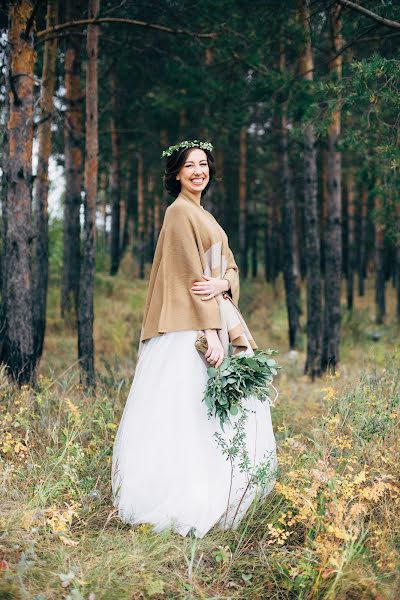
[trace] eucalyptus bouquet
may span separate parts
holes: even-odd
[[[243,401],[248,395],[253,395],[261,401],[267,401],[273,406],[274,402],[269,395],[269,388],[275,389],[272,383],[274,377],[281,368],[271,356],[276,350],[269,349],[267,350],[257,350],[250,357],[243,352],[233,356],[226,357],[219,368],[209,367],[207,371],[209,376],[203,399],[208,409],[208,414],[219,418],[222,430],[225,423],[230,421],[229,416],[238,414],[243,408]]]

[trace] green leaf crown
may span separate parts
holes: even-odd
[[[205,150],[213,151],[213,145],[209,142],[204,142],[197,140],[189,141],[185,140],[178,144],[169,146],[166,150],[163,151],[161,157],[164,158],[171,156],[173,153],[181,148],[187,148],[198,147]]]

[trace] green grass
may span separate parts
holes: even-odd
[[[259,346],[279,349],[278,360],[284,367],[278,378],[279,400],[272,411],[280,467],[279,480],[273,492],[261,504],[256,502],[236,531],[213,530],[200,540],[171,533],[154,534],[149,526],[127,527],[118,520],[110,501],[110,460],[114,436],[133,377],[147,283],[136,279],[128,259],[115,279],[103,273],[96,273],[95,326],[96,365],[100,379],[95,398],[80,388],[76,360],[76,335],[64,327],[59,315],[59,290],[52,286],[49,291],[48,326],[38,390],[14,389],[0,371],[0,474],[2,482],[0,556],[0,599],[126,600],[139,598],[228,599],[396,599],[400,585],[399,564],[399,405],[400,389],[398,328],[394,320],[394,291],[389,288],[387,325],[375,327],[371,284],[364,299],[356,298],[356,307],[350,317],[344,310],[340,369],[336,377],[327,376],[311,384],[303,374],[305,335],[301,331],[298,352],[294,356],[287,353],[287,324],[281,281],[275,291],[261,280],[243,284],[240,307]],[[373,331],[382,333],[378,342],[372,340]]]

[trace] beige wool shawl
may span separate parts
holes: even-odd
[[[194,200],[181,192],[172,204],[167,208],[157,244],[151,270],[140,340],[139,353],[145,340],[165,333],[186,330],[197,330],[202,333],[206,329],[217,329],[226,356],[231,342],[234,355],[243,350],[251,353],[257,346],[238,308],[239,294],[239,271],[232,252],[229,247],[227,235],[212,215]],[[190,289],[195,281],[204,281],[202,274],[229,280],[230,288],[228,293],[222,293],[209,300],[203,300]]]

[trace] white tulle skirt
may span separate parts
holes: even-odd
[[[213,525],[225,528],[238,526],[256,494],[264,498],[274,487],[277,463],[276,449],[269,404],[249,397],[246,402],[249,410],[245,428],[245,443],[252,471],[240,465],[240,458],[231,459],[223,453],[221,445],[214,436],[215,431],[221,433],[229,446],[235,432],[234,425],[238,417],[234,417],[232,426],[225,427],[226,433],[222,432],[218,420],[207,415],[207,408],[202,399],[207,380],[207,365],[194,346],[197,331],[186,331],[167,333],[144,342],[115,441],[112,460],[112,487],[114,504],[122,521],[129,524],[150,523],[158,533],[168,527],[185,536],[191,529],[195,536],[202,538]],[[264,482],[255,484],[252,475],[266,463],[269,473]]]

